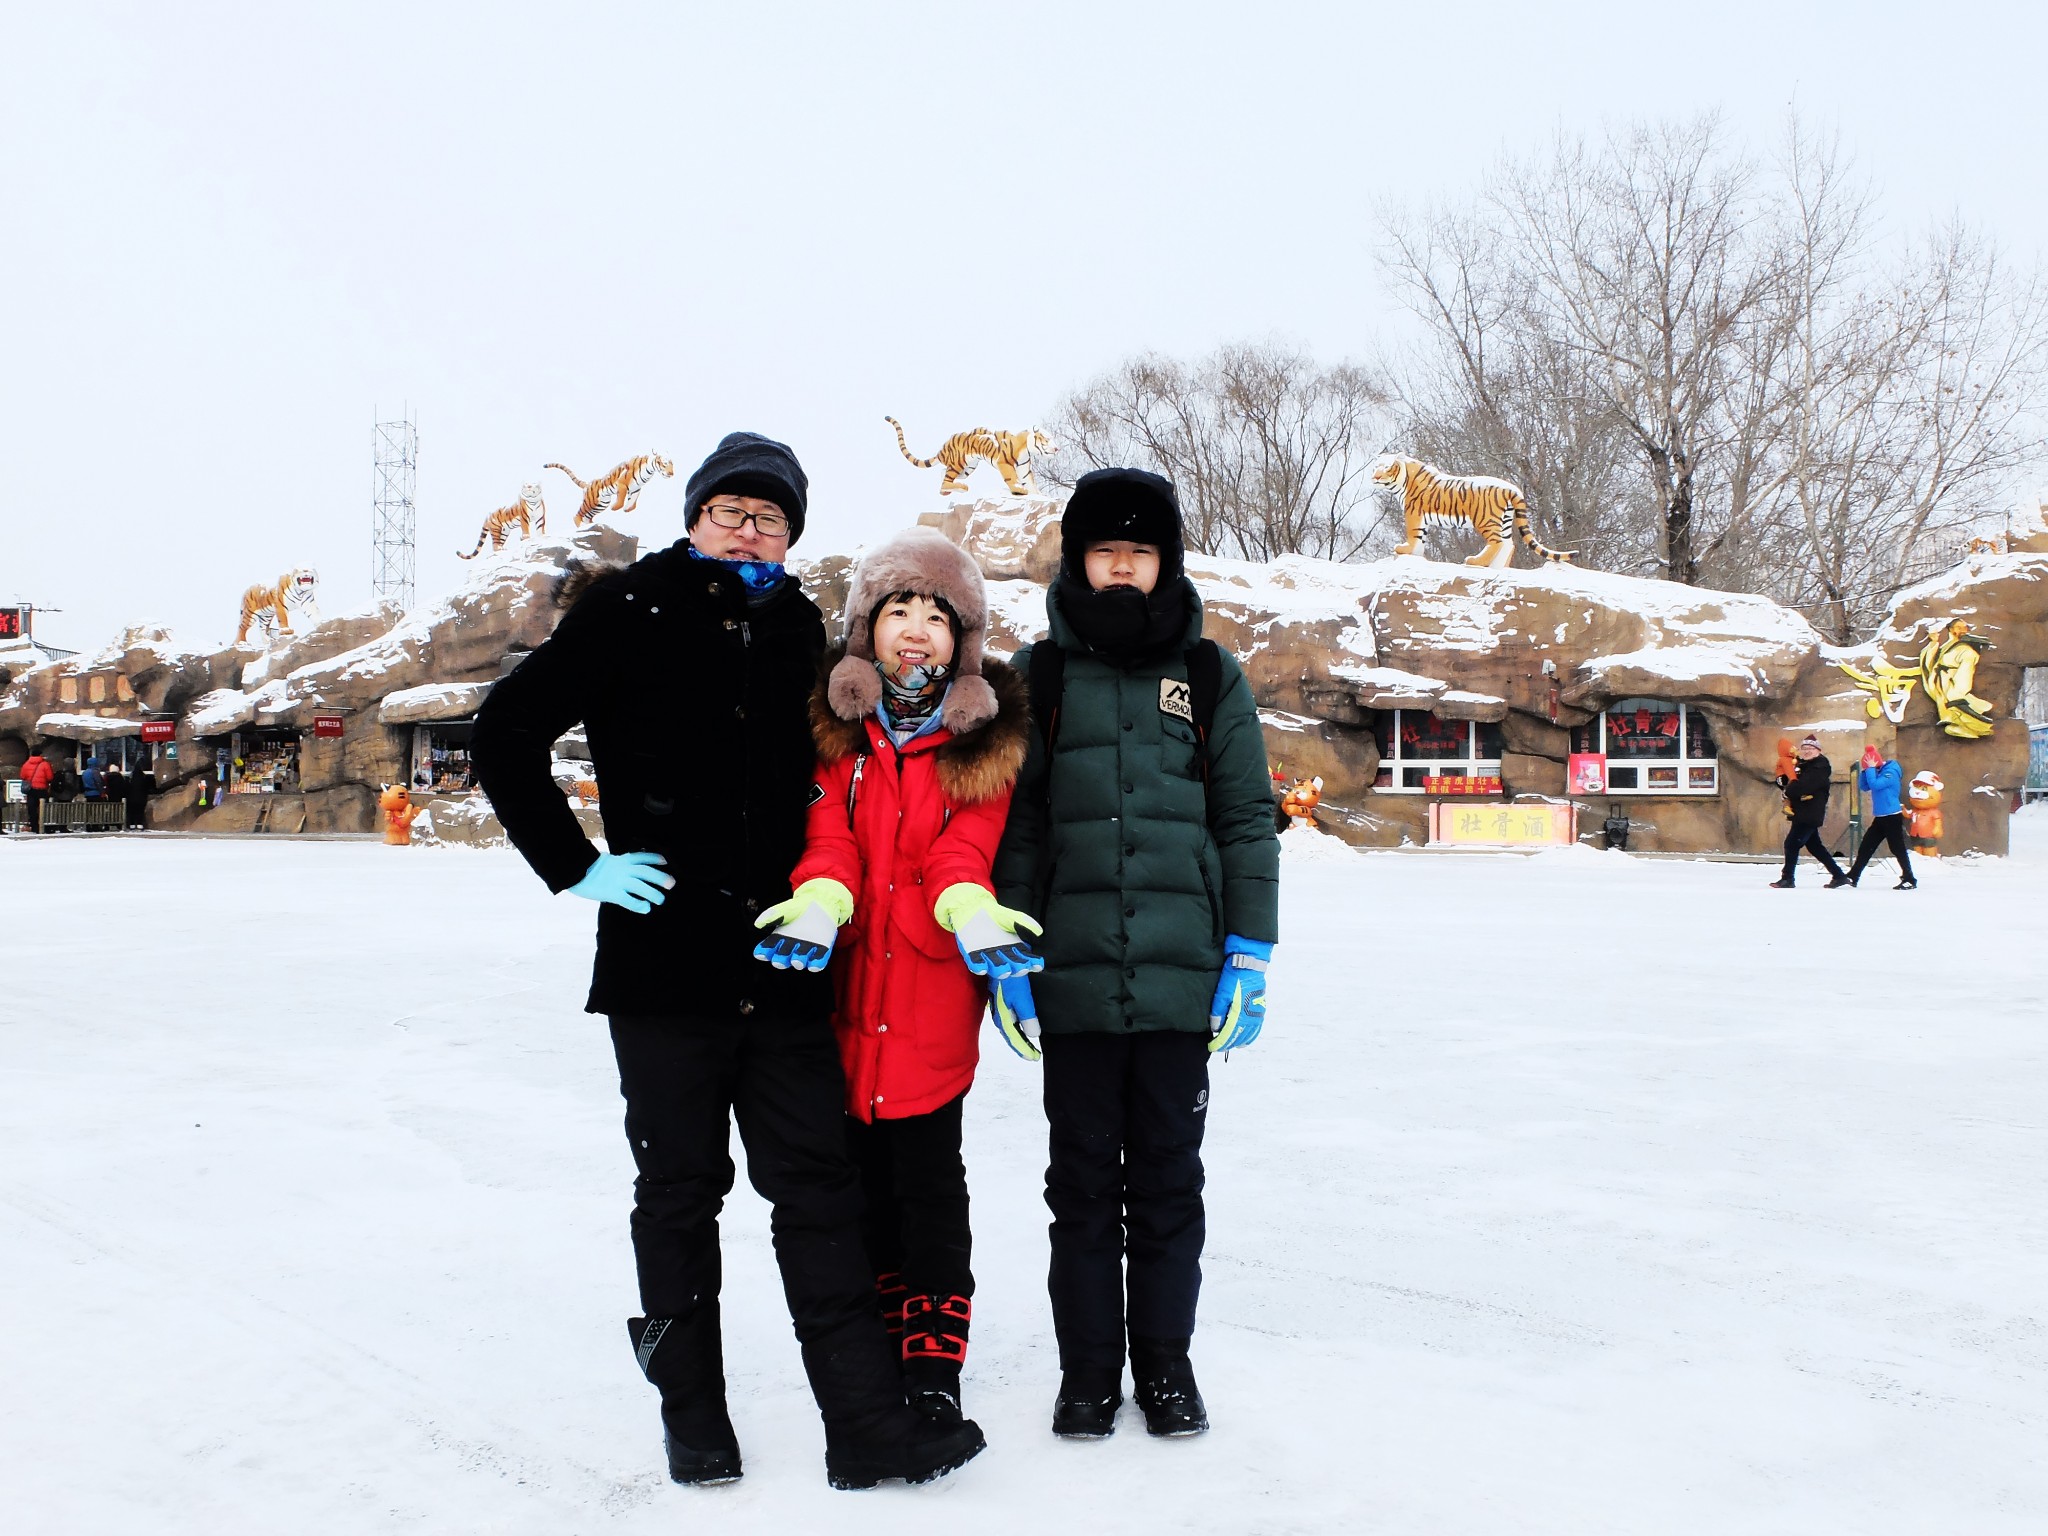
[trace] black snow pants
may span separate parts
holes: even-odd
[[[858,1175],[845,1153],[843,1072],[827,1018],[798,1021],[708,1019],[611,1015],[611,1030],[626,1107],[625,1127],[638,1172],[631,1224],[641,1303],[649,1319],[668,1319],[655,1350],[643,1351],[642,1368],[662,1391],[664,1418],[694,1446],[725,1418],[719,1314],[721,1275],[718,1217],[736,1174],[729,1152],[730,1122],[737,1121],[753,1186],[772,1205],[771,1231],[787,1304],[828,1434],[841,1430],[857,1435],[904,1407],[899,1370],[874,1305],[874,1285],[863,1245]]]
[[[48,791],[27,788],[25,792],[27,824],[27,830],[32,833],[38,833],[44,830],[41,824],[43,807],[49,799]]]
[[[1820,826],[1794,823],[1787,835],[1784,844],[1784,864],[1781,878],[1789,882],[1795,878],[1795,869],[1801,850],[1808,852],[1828,871],[1831,878],[1838,879],[1844,878],[1844,873],[1823,843]]]
[[[1855,882],[1878,849],[1881,840],[1886,844],[1899,867],[1902,879],[1910,881],[1913,877],[1902,813],[1875,816],[1866,831],[1850,872],[1850,879]]]
[[[1044,1103],[1051,1129],[1045,1199],[1052,1213],[1049,1289],[1062,1370],[1122,1367],[1128,1338],[1185,1345],[1194,1329],[1205,1228],[1201,1144],[1207,1116],[1209,1037],[1202,1033],[1148,1032],[1131,1034],[1049,1034],[1042,1040]]]
[[[962,1151],[963,1095],[925,1114],[866,1123],[846,1117],[849,1150],[860,1172],[865,1210],[864,1233],[874,1275],[898,1274],[908,1294],[973,1296],[969,1202]]]

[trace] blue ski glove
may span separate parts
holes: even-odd
[[[601,853],[576,885],[568,888],[568,893],[601,903],[612,903],[639,914],[645,914],[664,902],[667,891],[675,885],[675,878],[664,871],[665,856],[650,851],[619,854]]]
[[[1224,1052],[1254,1043],[1265,1021],[1266,973],[1274,944],[1230,935],[1225,940],[1225,964],[1212,1002],[1209,1022],[1213,1037],[1209,1047],[1211,1052]]]
[[[1042,1057],[1038,1042],[1040,1030],[1028,977],[1020,974],[996,980],[991,990],[991,1006],[994,1018],[1005,1043],[1020,1057],[1028,1062],[1038,1061]]]
[[[1035,936],[1043,932],[1039,924],[1023,912],[1002,907],[988,890],[969,881],[948,886],[934,903],[934,916],[940,926],[954,935],[970,972],[996,980],[1043,970],[1044,961],[1016,932],[1021,927]]]
[[[773,927],[773,932],[753,949],[753,956],[780,969],[823,971],[829,963],[839,927],[849,920],[855,907],[852,894],[841,882],[828,878],[816,878],[799,885],[788,900],[769,908],[755,921],[755,928]]]

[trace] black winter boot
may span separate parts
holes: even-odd
[[[1134,1337],[1130,1342],[1135,1399],[1145,1415],[1148,1432],[1157,1437],[1184,1437],[1204,1433],[1209,1427],[1205,1405],[1196,1384],[1185,1341],[1143,1340]]]
[[[1123,1403],[1120,1367],[1082,1367],[1064,1371],[1052,1419],[1052,1430],[1057,1436],[1081,1439],[1107,1438],[1114,1433],[1116,1415]]]
[[[950,1424],[930,1423],[905,1405],[901,1368],[892,1355],[885,1333],[866,1318],[857,1325],[840,1329],[834,1336],[802,1345],[804,1363],[825,1424],[827,1479],[837,1489],[866,1489],[891,1478],[920,1485],[952,1472],[986,1447],[982,1432],[972,1419]]]
[[[712,1484],[736,1481],[742,1476],[741,1456],[727,1411],[717,1303],[700,1304],[689,1317],[628,1319],[629,1337],[644,1375],[661,1390],[665,1447],[671,1480],[684,1484]]]
[[[905,1301],[902,1345],[903,1375],[909,1407],[930,1422],[948,1425],[963,1423],[961,1381],[971,1318],[971,1300],[963,1295],[934,1295],[911,1296]]]

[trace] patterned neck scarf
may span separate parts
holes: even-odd
[[[939,708],[949,688],[952,671],[951,666],[932,664],[911,665],[893,673],[878,658],[874,663],[883,687],[880,708],[882,723],[899,745],[923,731]]]
[[[779,590],[787,575],[785,563],[756,560],[731,560],[705,555],[693,545],[688,548],[689,557],[718,565],[735,573],[741,580],[750,606],[758,606]]]

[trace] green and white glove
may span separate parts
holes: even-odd
[[[760,914],[755,923],[756,929],[773,926],[773,932],[753,949],[753,956],[780,969],[822,971],[829,963],[839,927],[849,920],[855,907],[852,894],[841,882],[828,878],[815,878],[797,887],[790,898]]]

